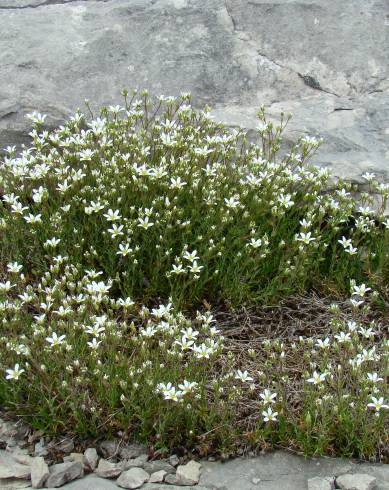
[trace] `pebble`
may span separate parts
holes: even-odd
[[[201,465],[197,462],[192,460],[185,465],[178,465],[177,470],[176,477],[178,478],[179,484],[186,485],[194,485],[198,484],[200,477],[200,473]]]
[[[158,471],[164,470],[167,474],[171,474],[175,473],[175,468],[168,461],[162,460],[154,460],[156,461],[146,462],[143,466],[144,470],[150,474],[154,473]]]
[[[146,461],[148,459],[147,452],[147,448],[145,445],[139,444],[128,444],[130,445],[125,445],[120,447],[119,450],[119,454],[120,458],[125,459],[131,459],[141,457],[146,457]]]
[[[30,477],[31,471],[29,466],[21,464],[14,460],[11,454],[5,451],[0,451],[0,479],[9,479],[13,478],[18,479],[29,479]]]
[[[97,469],[96,468],[95,473],[99,476],[103,478],[114,478],[119,476],[123,470],[123,468],[120,463],[113,463],[108,461],[104,459],[100,459]]]
[[[330,477],[324,477],[326,478],[319,477],[315,477],[310,479],[309,479],[307,483],[308,487],[308,490],[332,490],[335,488],[334,485],[334,478]]]
[[[119,446],[119,442],[114,440],[108,440],[101,442],[99,446],[99,449],[103,456],[107,459],[111,458],[117,455],[118,454]]]
[[[180,462],[179,457],[175,454],[174,454],[169,457],[169,462],[173,467],[177,467],[178,466]]]
[[[336,485],[342,490],[373,490],[377,487],[377,483],[376,478],[366,474],[358,473],[353,474],[345,474],[340,476],[336,478]]]
[[[30,466],[31,470],[31,480],[32,488],[39,488],[43,487],[46,481],[50,474],[48,466],[45,461],[43,457],[37,457],[32,459],[32,462]]]
[[[123,488],[133,490],[141,487],[149,478],[149,474],[141,468],[133,468],[129,470],[122,473],[120,477],[116,480],[117,485]]]
[[[84,461],[89,468],[93,471],[97,466],[99,457],[95,448],[87,448],[84,453]]]
[[[67,462],[65,463],[55,464],[49,468],[50,473],[47,479],[46,483],[46,487],[59,487],[70,481],[74,480],[83,476],[83,465],[78,462]]]
[[[159,483],[163,482],[166,475],[167,475],[166,471],[162,470],[161,470],[151,474],[149,480],[150,483]]]

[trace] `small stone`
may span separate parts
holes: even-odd
[[[175,469],[170,463],[165,460],[157,460],[155,461],[147,462],[143,464],[143,466],[144,470],[150,474],[154,473],[158,471],[164,470],[167,474],[171,474],[175,473]]]
[[[19,452],[13,452],[12,454],[12,458],[17,462],[21,464],[30,466],[31,465],[34,458],[26,454]]]
[[[101,442],[99,446],[99,449],[104,457],[105,458],[111,458],[117,455],[119,450],[119,442],[114,440],[107,440],[102,442]]]
[[[45,443],[44,438],[42,438],[35,444],[34,449],[34,456],[46,456],[48,455],[48,451],[46,446]]]
[[[309,479],[307,483],[308,487],[308,490],[332,490],[335,488],[334,485],[334,478],[330,477],[324,477],[326,478],[319,477],[315,477],[310,479]]]
[[[95,448],[87,448],[84,453],[84,461],[88,467],[92,470],[94,470],[97,466],[98,460],[99,458],[97,452]]]
[[[119,476],[123,470],[123,469],[119,462],[118,464],[110,462],[104,459],[100,459],[97,469],[96,468],[95,473],[99,476],[103,478],[114,478]]]
[[[169,484],[172,485],[186,485],[182,483],[181,483],[179,478],[178,478],[176,474],[169,474],[165,476],[164,482]]]
[[[123,471],[125,471],[135,467],[139,467],[143,468],[148,458],[147,455],[142,455],[134,459],[124,460],[119,463],[122,467]]]
[[[252,477],[252,483],[255,485],[259,484],[261,481],[261,479],[259,478],[254,477],[253,479]]]
[[[10,454],[5,451],[0,451],[0,479],[9,479],[13,478],[18,479],[29,479],[30,477],[31,471],[29,466],[16,462]]]
[[[133,468],[129,470],[124,472],[123,472],[116,482],[118,486],[127,489],[136,489],[141,487],[149,478],[149,474],[141,468]]]
[[[48,469],[50,473],[46,481],[46,487],[50,488],[52,487],[56,488],[61,486],[70,481],[74,480],[83,476],[83,465],[78,462],[67,462],[65,463],[55,464]]]
[[[66,438],[65,439],[58,441],[53,441],[48,444],[48,447],[64,453],[69,454],[73,451],[74,447],[74,443],[72,439]]]
[[[137,444],[131,444],[120,447],[118,452],[121,459],[131,459],[141,457],[146,457],[146,462],[148,458],[147,453],[147,448],[145,445]]]
[[[37,457],[32,459],[31,468],[31,478],[32,488],[39,488],[43,487],[50,473],[48,466],[45,461],[43,457]]]
[[[85,465],[84,456],[82,453],[77,453],[73,452],[68,456],[70,459],[70,461],[74,461],[79,462],[84,466]]]
[[[149,479],[149,483],[159,483],[163,482],[166,475],[167,475],[166,471],[162,470],[152,473]]]
[[[340,476],[336,478],[336,483],[338,487],[342,490],[375,490],[377,483],[376,479],[368,474],[356,473],[354,474],[345,474]]]
[[[175,454],[174,454],[169,457],[169,462],[173,467],[177,467],[178,466],[180,462],[179,457]]]
[[[199,481],[200,477],[201,464],[193,460],[185,465],[181,465],[177,467],[177,471],[176,475],[181,485],[197,485]]]

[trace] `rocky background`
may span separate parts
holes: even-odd
[[[0,0],[0,148],[28,141],[29,122],[23,116],[34,109],[47,114],[49,125],[58,125],[88,98],[95,106],[121,103],[121,88],[148,88],[153,94],[176,95],[184,91],[192,92],[195,106],[210,104],[217,118],[233,126],[241,125],[250,129],[256,126],[255,110],[263,103],[276,119],[282,110],[295,114],[288,128],[288,138],[293,139],[301,132],[323,137],[325,141],[315,163],[331,166],[336,174],[358,182],[362,172],[371,171],[389,180],[389,0],[61,0]]]

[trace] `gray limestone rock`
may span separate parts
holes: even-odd
[[[371,476],[371,475],[359,473],[353,474],[347,474],[339,476],[336,480],[337,486],[342,490],[374,490],[377,486],[377,482],[376,478]]]
[[[332,477],[316,477],[312,478],[307,481],[308,489],[309,490],[332,490],[335,488],[334,485],[334,478]]]
[[[87,448],[84,453],[84,461],[89,468],[93,471],[97,466],[98,460],[99,458],[97,452],[95,448]]]
[[[146,471],[150,474],[163,470],[168,474],[172,474],[176,472],[175,468],[167,461],[165,460],[154,460],[156,461],[152,461],[144,463],[143,467],[145,471]]]
[[[48,466],[45,461],[43,457],[37,457],[32,460],[30,467],[31,467],[31,480],[32,488],[39,488],[43,487],[50,473]]]
[[[176,477],[178,478],[179,484],[184,485],[195,485],[199,482],[200,474],[201,464],[197,462],[192,460],[185,465],[179,465],[177,468]]]
[[[208,0],[205,7],[203,0],[143,0],[78,1],[70,0],[0,0],[0,25],[4,26],[0,40],[0,148],[29,141],[30,124],[23,116],[34,110],[48,114],[48,127],[59,125],[78,107],[83,107],[84,99],[89,98],[95,107],[119,103],[121,87],[146,88],[155,94],[176,95],[183,91],[192,91],[194,106],[210,104],[216,117],[231,126],[243,125],[255,138],[256,110],[262,103],[269,108],[270,118],[278,118],[281,111],[292,112],[294,117],[288,126],[286,136],[289,141],[301,132],[326,139],[313,161],[330,166],[336,174],[357,181],[363,171],[375,171],[380,177],[389,178],[389,152],[387,140],[389,132],[389,82],[387,56],[389,49],[387,3],[383,1],[301,0]]]
[[[159,483],[163,482],[166,475],[167,475],[166,471],[162,470],[160,470],[150,475],[149,482],[152,483]]]
[[[10,452],[0,450],[0,481],[3,479],[29,479],[30,477],[31,471],[29,466],[18,462],[13,458]]]
[[[110,462],[104,459],[100,459],[99,463],[95,471],[95,472],[99,477],[106,478],[114,478],[120,475],[123,470],[123,468],[120,463],[116,463]]]
[[[46,481],[46,486],[56,488],[61,486],[70,481],[74,480],[83,476],[83,465],[79,462],[67,462],[65,463],[55,464],[48,469],[50,473]]]
[[[150,475],[141,468],[133,468],[129,470],[124,472],[123,472],[116,482],[119,487],[123,488],[133,490],[141,487],[144,483],[148,481]]]

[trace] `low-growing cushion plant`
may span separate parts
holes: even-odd
[[[387,325],[369,319],[370,303],[381,313],[387,307],[385,290],[389,275],[389,221],[383,215],[389,193],[389,186],[366,174],[369,190],[357,204],[350,185],[330,180],[329,171],[309,163],[320,142],[313,138],[301,137],[286,155],[280,155],[282,132],[290,118],[282,116],[279,125],[267,121],[264,109],[259,110],[258,142],[250,142],[243,130],[233,132],[211,119],[208,109],[196,110],[190,105],[190,96],[149,98],[146,92],[129,100],[125,90],[123,106],[103,108],[98,115],[77,113],[64,126],[49,132],[44,129],[44,116],[33,113],[32,145],[18,155],[9,147],[0,167],[0,228],[1,260],[0,307],[2,322],[0,366],[5,372],[0,382],[0,403],[7,409],[26,416],[32,425],[56,433],[70,432],[86,437],[122,431],[165,450],[180,444],[206,452],[233,449],[241,445],[279,444],[310,452],[372,457],[383,453],[388,432],[386,371],[388,358]],[[323,295],[350,296],[351,309],[347,318],[336,310],[325,334],[260,340],[242,354],[233,353],[235,338],[216,325],[211,305],[255,307],[313,289]],[[373,211],[373,194],[381,196],[380,206]]]

